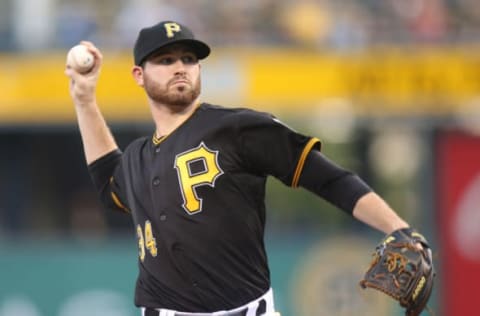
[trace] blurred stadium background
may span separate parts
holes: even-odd
[[[429,305],[437,316],[477,316],[478,285],[480,281],[480,29],[480,4],[475,0],[206,0],[184,1],[156,0],[0,0],[0,316],[139,315],[133,306],[133,288],[136,275],[136,243],[129,217],[105,212],[99,206],[84,164],[81,144],[63,70],[67,50],[83,38],[93,41],[104,51],[105,61],[99,88],[99,101],[121,147],[137,136],[154,132],[144,97],[129,75],[132,62],[131,49],[139,28],[168,18],[190,25],[215,50],[203,65],[204,100],[212,103],[251,107],[273,113],[293,127],[322,139],[324,152],[342,165],[356,171],[406,219],[426,235],[434,247],[439,279]],[[364,226],[303,190],[290,190],[272,178],[268,187],[268,222],[266,238],[277,305],[283,315],[302,316],[331,315],[402,315],[401,309],[390,300],[369,291],[361,291],[357,283],[370,260],[369,254],[382,235]]]

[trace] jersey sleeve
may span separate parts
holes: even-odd
[[[351,215],[358,200],[366,194],[372,191],[370,187],[356,174],[341,167],[323,155],[319,152],[312,151],[308,155],[299,181],[299,185],[316,194],[337,207]]]
[[[118,210],[130,213],[129,209],[124,202],[126,200],[121,189],[123,181],[123,177],[121,172],[122,152],[118,149],[109,153],[90,164],[88,168],[90,174],[95,188],[99,195],[101,202],[107,209]]]
[[[285,184],[292,187],[297,187],[303,168],[309,152],[313,150],[320,150],[321,144],[319,139],[301,134],[295,131],[270,114],[254,112],[249,112],[243,116],[239,125],[239,147],[247,164],[255,173],[271,175],[277,178]]]

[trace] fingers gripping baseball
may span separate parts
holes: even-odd
[[[83,41],[79,44],[87,48],[83,51],[79,50],[76,51],[77,55],[72,57],[72,50],[68,52],[65,73],[70,79],[70,94],[76,105],[86,104],[95,100],[95,95],[97,83],[103,58],[103,57],[100,51],[93,43],[87,41]],[[87,65],[82,67],[81,63],[81,59],[85,57],[81,54],[91,54],[89,58],[93,57],[93,65]]]

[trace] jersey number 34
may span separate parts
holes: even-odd
[[[139,246],[139,257],[142,262],[144,261],[146,254],[147,249],[153,257],[157,257],[157,249],[156,240],[153,235],[151,222],[147,220],[145,223],[144,233],[140,224],[137,225],[137,234]]]

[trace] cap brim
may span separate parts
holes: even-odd
[[[209,56],[211,50],[209,46],[203,42],[195,39],[178,39],[164,44],[154,48],[144,56],[141,60],[137,62],[138,65],[142,63],[147,60],[150,56],[159,50],[174,44],[183,44],[192,48],[192,52],[194,52],[198,59],[203,59]]]
[[[193,48],[193,51],[196,55],[198,59],[203,59],[209,56],[210,52],[211,51],[209,46],[203,42],[198,40],[192,39],[187,39],[183,40],[179,40],[174,42],[175,43],[184,43],[189,46]]]

